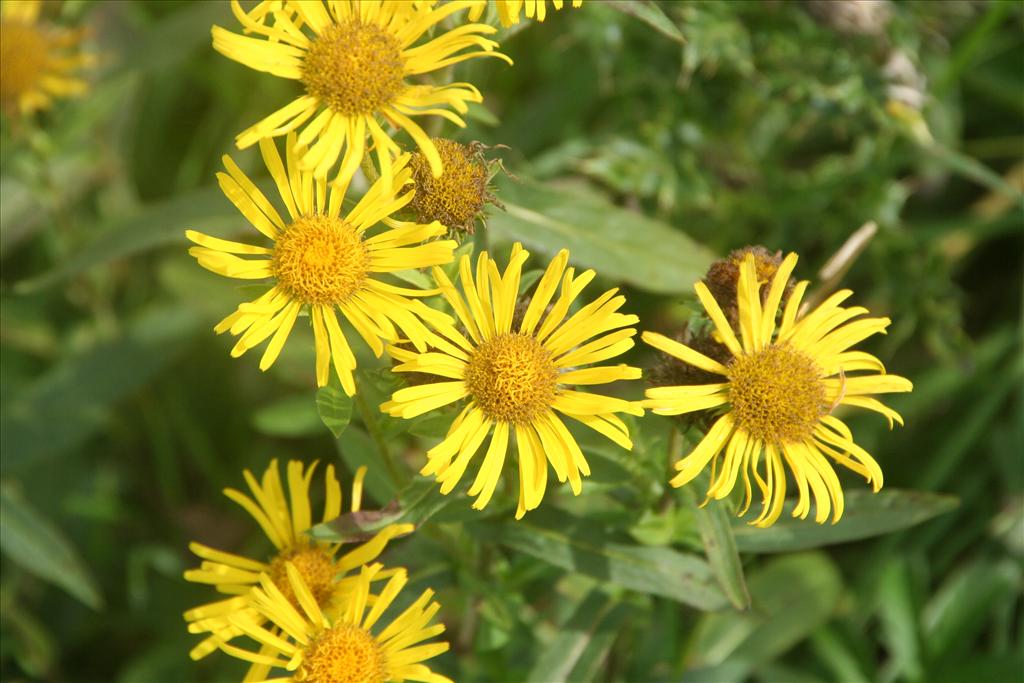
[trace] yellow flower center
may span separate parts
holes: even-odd
[[[529,423],[550,406],[555,396],[558,372],[549,352],[532,336],[512,333],[497,336],[479,345],[472,353],[465,371],[464,380],[473,398],[488,418],[519,424]]]
[[[369,254],[355,228],[337,218],[318,214],[301,217],[290,226],[276,240],[273,256],[273,268],[279,283],[292,297],[305,303],[330,305],[343,302],[362,285],[367,276],[369,267]]]
[[[287,575],[286,562],[292,563],[300,574],[319,605],[324,606],[333,595],[335,583],[334,578],[338,573],[333,557],[321,546],[312,545],[298,547],[280,554],[273,559],[270,565],[269,575],[275,584],[294,607],[301,612],[301,608],[299,604]]]
[[[339,624],[315,637],[307,646],[303,654],[303,660],[295,678],[306,683],[383,683],[387,678],[387,663],[384,653],[371,634],[361,628],[348,624]]]
[[[728,367],[730,387],[730,402],[739,427],[755,438],[770,443],[799,442],[809,437],[818,421],[828,410],[824,384],[820,381],[821,370],[810,356],[785,344],[768,347],[756,353],[736,357]]]
[[[47,63],[48,45],[46,38],[35,26],[18,22],[0,21],[0,100],[6,105],[12,104],[23,94],[29,91],[35,86]]]
[[[410,206],[417,215],[418,222],[427,223],[435,220],[450,228],[459,228],[472,232],[473,222],[484,206],[487,196],[488,169],[469,147],[445,138],[433,138],[434,143],[442,160],[443,172],[440,177],[434,179],[428,161],[422,153],[417,152],[412,155],[410,163],[416,190]]]
[[[349,116],[369,114],[390,103],[404,87],[404,62],[398,38],[377,25],[354,20],[348,23],[331,25],[311,44],[305,57],[302,69],[302,80],[309,94],[323,101],[335,112]]]

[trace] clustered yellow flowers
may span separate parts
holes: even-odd
[[[240,243],[189,230],[190,254],[205,268],[224,277],[261,282],[265,290],[233,311],[214,328],[236,337],[232,357],[265,344],[259,369],[272,367],[299,320],[308,320],[315,349],[315,382],[324,388],[334,375],[349,397],[359,392],[350,328],[378,358],[386,352],[407,384],[378,407],[392,417],[410,419],[454,405],[445,437],[426,452],[420,473],[435,478],[444,496],[456,490],[474,459],[479,463],[467,492],[479,510],[491,503],[507,471],[518,470],[517,520],[540,505],[548,485],[548,468],[578,496],[591,467],[566,417],[628,450],[632,450],[631,424],[648,410],[661,415],[700,415],[710,426],[696,447],[677,463],[671,486],[684,486],[711,465],[708,499],[724,499],[742,485],[741,517],[760,493],[761,511],[750,523],[768,527],[781,516],[790,474],[798,490],[793,516],[839,522],[845,504],[835,464],[862,475],[876,491],[882,486],[882,469],[835,413],[846,407],[867,408],[899,423],[900,416],[873,396],[912,389],[909,380],[887,373],[878,358],[852,347],[889,326],[888,318],[863,317],[867,309],[841,305],[852,293],[840,290],[809,311],[803,303],[809,282],[791,282],[798,257],[749,248],[719,262],[695,290],[708,318],[706,328],[689,344],[646,330],[640,337],[683,368],[634,401],[598,392],[602,386],[641,378],[641,368],[614,361],[633,347],[639,321],[615,288],[587,300],[583,291],[598,275],[592,270],[577,271],[567,250],[557,252],[537,279],[524,284],[529,252],[516,242],[503,262],[485,248],[454,261],[459,237],[472,232],[488,201],[491,169],[477,147],[427,135],[415,119],[439,116],[461,127],[469,104],[483,101],[471,83],[433,84],[431,76],[472,58],[494,57],[507,62],[484,15],[508,27],[525,18],[545,20],[546,0],[264,0],[247,9],[230,1],[241,32],[213,26],[213,48],[250,68],[296,82],[302,93],[237,136],[239,149],[257,145],[278,197],[271,201],[228,155],[218,179],[222,191],[260,236]],[[249,558],[193,542],[191,549],[203,562],[184,576],[229,596],[186,611],[189,631],[204,636],[190,654],[196,660],[218,650],[251,664],[245,681],[266,681],[276,668],[288,673],[278,681],[449,681],[424,663],[448,649],[434,620],[441,608],[428,589],[397,615],[389,610],[409,580],[405,569],[388,566],[389,546],[414,530],[411,524],[390,524],[348,546],[313,539],[310,490],[316,467],[289,461],[284,481],[274,460],[259,479],[244,472],[252,496],[228,488],[224,493],[253,517],[274,548],[267,558]],[[333,466],[326,466],[322,521],[343,515],[342,494]],[[348,515],[360,513],[364,467],[354,474]],[[349,192],[361,167],[368,186],[357,199]],[[515,466],[505,465],[514,446]]]

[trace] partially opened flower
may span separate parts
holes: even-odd
[[[838,406],[855,406],[877,411],[892,422],[902,422],[900,415],[871,395],[912,390],[912,383],[903,377],[887,374],[880,360],[867,353],[850,349],[872,334],[883,333],[891,321],[887,318],[857,318],[869,312],[863,307],[846,308],[839,305],[853,293],[847,289],[837,292],[808,314],[797,315],[808,281],[796,284],[776,325],[777,314],[798,256],[789,254],[775,273],[763,305],[754,254],[747,254],[740,266],[737,293],[739,338],[704,282],[695,283],[696,292],[732,358],[723,363],[661,335],[644,331],[645,342],[702,370],[721,376],[721,383],[648,388],[646,406],[658,414],[674,415],[710,409],[721,413],[697,447],[676,465],[680,473],[670,481],[674,487],[688,483],[711,462],[712,474],[708,497],[720,499],[729,495],[741,475],[746,497],[739,514],[745,513],[752,500],[751,474],[763,497],[762,513],[752,523],[763,528],[774,523],[782,512],[786,491],[786,466],[795,478],[799,496],[793,515],[804,518],[809,514],[813,494],[817,523],[825,523],[831,511],[834,524],[842,516],[845,497],[832,463],[840,464],[865,477],[877,492],[883,484],[882,470],[872,456],[856,443],[848,426],[832,413]],[[851,375],[862,370],[876,374]]]
[[[500,22],[505,28],[519,23],[525,9],[525,16],[529,19],[535,19],[539,22],[543,22],[547,14],[547,0],[493,0],[497,10]],[[472,4],[469,17],[471,21],[477,21],[482,15],[489,0],[471,0]],[[561,10],[565,4],[565,0],[549,0],[555,10]],[[583,0],[571,0],[572,7],[577,8],[582,5]]]
[[[39,0],[4,0],[0,5],[0,107],[8,115],[24,115],[51,106],[55,98],[79,95],[86,90],[87,84],[75,74],[95,61],[93,55],[78,48],[84,31],[67,29],[39,21],[39,15],[44,3]]]
[[[233,0],[233,9],[248,37],[213,26],[213,47],[226,56],[254,69],[300,82],[306,93],[237,136],[238,147],[245,148],[264,138],[278,136],[305,126],[298,138],[302,167],[323,179],[342,157],[337,182],[346,185],[363,159],[369,137],[385,178],[390,175],[391,158],[401,153],[386,127],[406,130],[429,160],[435,177],[441,173],[441,160],[430,138],[413,119],[422,115],[441,116],[460,126],[466,126],[460,115],[468,111],[467,103],[483,101],[479,90],[467,82],[438,85],[407,81],[475,57],[496,57],[512,62],[496,50],[498,43],[483,37],[496,31],[486,24],[469,23],[450,30],[438,30],[434,37],[423,42],[424,36],[446,18],[467,6],[464,0],[442,4],[388,0],[285,1],[281,6],[262,4],[248,14]]]
[[[322,610],[301,573],[293,564],[287,563],[287,576],[275,582],[264,574],[260,587],[253,590],[255,609],[273,629],[269,630],[250,614],[232,615],[231,624],[259,643],[259,652],[227,644],[220,647],[229,654],[258,666],[285,670],[290,675],[272,679],[277,682],[330,683],[382,683],[386,681],[419,681],[427,683],[452,683],[449,678],[433,672],[424,662],[450,649],[447,642],[425,642],[445,632],[444,624],[430,624],[440,607],[429,588],[404,610],[389,619],[389,609],[408,581],[404,568],[394,571],[380,593],[372,592],[372,582],[383,572],[380,563],[362,567],[339,613],[331,614]],[[288,593],[297,596],[297,600],[288,599]]]
[[[423,242],[447,233],[440,223],[421,224],[389,219],[409,202],[414,193],[411,189],[396,197],[389,187],[400,192],[410,179],[407,154],[394,162],[390,182],[380,178],[345,216],[340,215],[345,192],[298,168],[293,135],[288,138],[287,168],[271,140],[261,141],[260,148],[290,218],[286,222],[264,195],[227,155],[223,160],[228,172],[218,174],[221,189],[251,224],[271,242],[267,246],[229,241],[188,230],[185,235],[197,245],[188,250],[204,268],[227,277],[249,280],[269,280],[273,286],[253,302],[244,303],[215,327],[217,334],[227,331],[239,338],[230,355],[237,357],[271,338],[259,364],[264,371],[275,362],[301,311],[308,311],[316,345],[316,376],[319,387],[328,383],[331,364],[349,396],[356,392],[353,372],[357,363],[335,314],[339,311],[379,357],[384,347],[383,341],[397,339],[397,329],[423,350],[427,331],[420,318],[444,325],[451,318],[411,298],[436,293],[395,286],[379,279],[380,274],[451,263],[456,242],[449,240]]]
[[[305,532],[313,525],[309,489],[317,463],[305,468],[300,461],[290,461],[287,466],[287,499],[275,459],[265,471],[260,482],[246,469],[244,477],[252,492],[252,497],[234,489],[225,489],[224,494],[241,506],[254,518],[275,548],[275,553],[265,561],[218,550],[196,542],[190,543],[190,550],[204,560],[199,568],[186,571],[185,578],[189,581],[211,585],[220,593],[232,596],[188,610],[184,615],[191,633],[210,634],[189,653],[194,660],[205,657],[224,643],[243,633],[232,621],[242,614],[249,621],[261,623],[264,619],[255,608],[252,590],[264,575],[279,584],[285,600],[297,608],[299,599],[287,580],[286,565],[301,576],[307,593],[322,609],[331,614],[339,613],[345,599],[359,587],[361,579],[357,575],[345,576],[349,572],[376,559],[390,540],[414,530],[411,524],[390,524],[368,540],[349,547],[343,555],[338,555],[340,544],[313,540]],[[323,521],[329,521],[341,515],[344,498],[332,464],[326,468]],[[354,512],[360,510],[365,468],[360,468],[353,481],[349,509]]]
[[[559,414],[573,418],[629,450],[632,446],[626,425],[615,413],[642,414],[642,409],[631,401],[568,388],[574,385],[595,385],[640,377],[640,369],[624,365],[583,367],[616,357],[632,347],[637,317],[617,312],[626,300],[614,288],[567,317],[571,304],[596,274],[590,269],[577,276],[573,268],[566,268],[569,252],[561,250],[547,268],[525,310],[517,312],[522,267],[530,254],[516,243],[503,275],[486,252],[479,255],[475,278],[467,256],[462,257],[459,267],[462,295],[440,268],[434,268],[434,278],[465,331],[465,335],[453,326],[434,326],[438,333],[430,338],[431,351],[420,353],[393,346],[388,351],[402,363],[393,370],[439,376],[443,381],[400,389],[380,408],[392,416],[410,418],[458,401],[467,401],[443,441],[427,452],[428,461],[421,474],[437,476],[443,494],[449,493],[462,477],[472,459],[490,433],[490,443],[468,495],[478,496],[472,507],[484,509],[494,493],[512,436],[517,443],[520,489],[516,518],[537,507],[544,496],[549,461],[560,482],[568,480],[575,495],[581,491],[581,476],[590,472],[586,459]]]

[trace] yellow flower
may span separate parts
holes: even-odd
[[[383,589],[377,594],[371,593],[371,583],[383,573],[380,564],[363,566],[341,610],[335,615],[323,612],[297,567],[288,562],[286,584],[263,575],[260,587],[253,590],[254,602],[259,615],[276,628],[268,630],[249,614],[236,614],[231,617],[232,624],[259,643],[261,648],[257,653],[224,643],[220,647],[230,655],[263,667],[284,669],[290,673],[288,677],[271,679],[276,682],[333,683],[382,683],[386,681],[421,681],[427,683],[453,683],[446,677],[432,672],[424,662],[448,650],[448,642],[424,642],[444,632],[444,624],[429,624],[441,606],[432,600],[433,591],[428,590],[389,622],[381,622],[381,618],[407,583],[407,574],[403,568],[393,572]],[[298,597],[298,606],[284,594],[283,587]]]
[[[287,500],[275,459],[265,471],[259,483],[247,469],[243,475],[254,497],[233,489],[225,489],[225,495],[241,506],[255,519],[276,549],[275,556],[265,562],[218,550],[193,541],[189,549],[203,560],[200,568],[185,571],[187,581],[213,585],[218,592],[234,596],[194,608],[184,613],[191,633],[210,634],[189,653],[193,659],[201,659],[243,632],[234,623],[239,618],[262,624],[263,618],[256,608],[253,590],[264,576],[282,586],[283,599],[296,606],[300,598],[287,587],[286,570],[301,575],[306,594],[330,614],[339,613],[345,599],[362,584],[357,576],[343,576],[348,572],[377,558],[390,540],[414,530],[411,524],[393,524],[381,530],[369,540],[357,545],[338,558],[339,543],[318,542],[304,534],[312,525],[309,488],[317,463],[307,468],[299,461],[290,461],[287,466]],[[342,492],[332,464],[326,468],[323,522],[336,518],[342,512]],[[352,485],[350,508],[354,513],[360,509],[365,468],[359,468]],[[259,667],[255,667],[247,681],[257,676]]]
[[[888,374],[875,356],[849,348],[871,335],[884,332],[891,321],[887,318],[855,318],[869,312],[863,307],[844,308],[839,305],[853,293],[847,289],[836,293],[807,315],[797,316],[808,281],[798,282],[786,303],[778,327],[775,321],[787,284],[798,257],[789,253],[771,280],[767,298],[762,302],[754,255],[746,254],[740,268],[737,290],[739,340],[707,286],[699,281],[694,287],[731,359],[723,364],[689,347],[652,332],[641,335],[647,343],[698,368],[723,377],[723,383],[648,388],[646,406],[658,414],[673,415],[726,407],[697,447],[675,466],[680,472],[670,483],[677,487],[689,483],[709,462],[713,462],[709,498],[726,498],[742,473],[746,496],[740,514],[744,514],[751,502],[751,472],[763,496],[763,510],[753,524],[763,527],[771,526],[781,514],[786,492],[786,464],[794,476],[800,497],[792,515],[807,518],[814,497],[817,523],[824,523],[832,510],[834,524],[843,516],[844,493],[829,458],[861,475],[878,491],[884,482],[881,468],[869,453],[855,443],[849,427],[831,413],[841,404],[874,410],[902,424],[901,416],[870,395],[911,390],[913,385],[903,377]],[[848,373],[867,370],[880,373],[854,376]],[[716,457],[724,450],[721,464]]]
[[[548,0],[493,0],[497,9],[501,24],[506,27],[519,23],[524,9],[526,17],[531,19],[535,18],[539,22],[543,22],[546,17],[547,9],[546,4]],[[487,4],[487,0],[473,0],[469,15],[470,21],[477,21],[481,16]],[[561,10],[564,4],[564,0],[550,0],[555,10]],[[577,8],[582,5],[583,0],[571,0],[572,7]]]
[[[51,106],[54,97],[66,97],[82,94],[86,88],[86,83],[73,75],[76,71],[93,63],[93,55],[77,51],[84,31],[63,29],[54,25],[41,24],[38,20],[42,4],[41,0],[6,0],[0,4],[0,106],[7,115],[24,115]]]
[[[545,491],[548,460],[561,483],[567,479],[575,495],[581,491],[581,474],[589,475],[589,467],[575,440],[555,410],[579,421],[627,449],[632,449],[626,424],[614,413],[643,414],[637,403],[566,388],[572,385],[593,385],[640,377],[640,369],[623,365],[587,368],[583,366],[613,358],[633,347],[634,328],[619,329],[637,323],[637,317],[616,312],[626,300],[612,289],[567,318],[570,305],[596,274],[591,269],[575,277],[573,268],[566,269],[569,253],[561,250],[547,268],[525,310],[517,307],[522,266],[530,255],[516,243],[503,276],[486,253],[479,255],[475,281],[467,255],[460,260],[460,277],[465,299],[439,267],[432,271],[445,299],[452,307],[469,338],[451,326],[437,327],[428,353],[416,353],[392,345],[388,351],[402,363],[393,369],[441,376],[445,381],[400,389],[380,408],[392,416],[410,418],[468,397],[468,401],[443,441],[427,453],[428,461],[421,474],[437,476],[442,494],[448,494],[462,477],[470,461],[493,428],[490,443],[469,495],[478,496],[472,507],[482,510],[492,497],[503,466],[511,434],[515,435],[518,448],[520,492],[516,518],[539,505]],[[559,297],[548,307],[560,285]]]
[[[422,350],[427,332],[419,318],[440,324],[450,322],[450,317],[409,298],[437,293],[400,287],[378,280],[375,275],[452,262],[455,241],[421,241],[446,234],[441,223],[422,224],[393,220],[388,217],[411,201],[413,190],[397,197],[387,187],[401,188],[411,181],[407,154],[395,161],[391,180],[379,179],[345,217],[340,216],[345,191],[336,188],[298,168],[293,135],[288,136],[286,169],[272,139],[259,142],[263,157],[291,218],[287,224],[258,188],[227,155],[222,159],[228,172],[218,174],[221,189],[257,230],[272,241],[272,246],[260,246],[224,240],[190,230],[185,235],[197,245],[188,250],[204,268],[224,276],[241,279],[272,279],[273,287],[253,302],[243,304],[215,327],[215,332],[241,335],[230,354],[236,358],[273,335],[259,365],[262,371],[274,364],[301,310],[307,307],[315,339],[317,385],[327,385],[331,363],[347,394],[356,392],[352,373],[357,364],[334,311],[339,310],[378,357],[383,351],[383,340],[397,339],[396,326]],[[367,234],[381,221],[386,227],[371,236]]]
[[[481,93],[470,83],[453,83],[445,85],[411,84],[406,81],[475,57],[497,57],[511,63],[509,57],[495,51],[498,43],[483,37],[497,30],[484,24],[465,24],[415,46],[418,40],[447,17],[467,6],[463,0],[434,7],[432,2],[415,3],[393,0],[339,0],[325,4],[321,0],[287,1],[283,5],[263,3],[248,14],[233,0],[232,7],[245,31],[261,37],[247,37],[213,26],[213,48],[248,67],[302,83],[306,93],[240,134],[235,140],[242,149],[260,140],[294,131],[311,119],[298,137],[301,153],[301,166],[323,179],[342,155],[337,182],[346,186],[363,158],[369,136],[385,179],[390,175],[391,158],[401,152],[379,121],[383,120],[396,128],[406,130],[429,160],[434,176],[440,175],[443,165],[434,144],[412,117],[424,115],[441,116],[464,128],[465,124],[459,115],[468,112],[467,102],[482,102]]]

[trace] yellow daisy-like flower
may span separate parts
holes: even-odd
[[[385,178],[390,175],[391,158],[401,153],[380,120],[407,132],[430,161],[434,176],[440,176],[443,164],[433,143],[413,118],[424,115],[441,116],[464,128],[468,102],[482,102],[481,93],[470,83],[453,83],[441,86],[407,83],[406,78],[414,78],[475,57],[496,57],[512,63],[508,57],[495,51],[499,44],[483,36],[497,30],[485,24],[468,23],[417,45],[421,38],[441,21],[468,5],[462,0],[435,7],[433,2],[407,2],[400,0],[312,0],[263,3],[248,14],[233,0],[232,7],[244,30],[261,37],[244,36],[213,26],[213,47],[226,56],[254,69],[301,82],[306,93],[240,134],[235,141],[243,149],[264,138],[282,135],[307,123],[298,138],[302,167],[322,179],[342,156],[337,182],[346,186],[363,158],[369,136]]]
[[[499,19],[503,27],[508,27],[519,23],[521,15],[525,12],[525,16],[530,19],[535,19],[539,22],[543,22],[547,14],[547,0],[493,0],[498,12]],[[473,3],[468,17],[472,21],[477,21],[482,15],[488,0],[472,0]],[[549,0],[555,10],[561,10],[564,5],[564,0]],[[571,0],[571,6],[578,9],[582,4],[583,0]]]
[[[633,448],[626,425],[615,413],[643,414],[643,410],[634,402],[566,388],[572,385],[594,385],[641,377],[640,369],[624,365],[582,368],[620,355],[633,346],[637,317],[617,312],[626,300],[613,288],[566,318],[571,304],[596,274],[590,269],[575,277],[574,268],[567,268],[568,250],[560,251],[547,268],[524,311],[517,308],[522,267],[530,254],[516,243],[504,274],[499,274],[496,264],[485,252],[478,257],[475,280],[468,255],[459,261],[463,297],[440,268],[433,268],[435,280],[469,338],[452,326],[438,327],[427,354],[392,346],[388,350],[400,363],[393,370],[440,376],[444,381],[400,389],[380,408],[392,416],[410,418],[468,397],[468,403],[452,425],[445,439],[427,453],[428,461],[421,474],[437,476],[443,494],[448,494],[462,477],[475,453],[493,428],[490,444],[469,494],[477,497],[472,507],[484,509],[495,491],[512,433],[517,441],[520,485],[517,519],[538,506],[545,492],[548,460],[561,483],[567,479],[575,495],[581,491],[581,475],[590,475],[586,459],[556,411],[579,421],[627,449]]]
[[[411,524],[394,524],[383,529],[370,539],[337,556],[341,544],[311,540],[305,533],[312,525],[309,488],[317,463],[305,468],[300,461],[290,461],[287,466],[288,499],[280,477],[278,465],[275,459],[265,471],[260,482],[246,469],[244,476],[253,497],[234,489],[225,489],[225,495],[241,506],[255,519],[276,549],[276,553],[266,562],[218,550],[196,542],[190,543],[190,550],[204,560],[199,568],[186,571],[184,577],[189,581],[212,585],[218,592],[235,596],[199,606],[184,613],[191,633],[210,634],[189,653],[193,660],[203,658],[228,641],[243,634],[233,621],[241,616],[258,624],[264,619],[255,608],[253,589],[264,576],[281,585],[284,599],[297,607],[298,595],[290,590],[286,577],[286,565],[301,576],[307,593],[323,609],[332,614],[337,613],[344,601],[359,585],[358,577],[345,574],[377,558],[390,540],[414,530]],[[323,521],[329,521],[341,515],[343,495],[332,464],[326,468]],[[360,511],[365,468],[359,468],[352,485],[350,511]],[[258,675],[258,666],[251,674]]]
[[[93,55],[77,50],[84,32],[80,30],[70,30],[38,22],[42,4],[41,0],[6,0],[0,4],[0,107],[8,115],[25,115],[51,106],[54,98],[78,95],[86,90],[86,82],[74,76],[76,71],[93,63]]]
[[[695,283],[696,292],[732,358],[723,364],[689,347],[655,333],[643,332],[646,343],[698,368],[723,377],[723,383],[648,388],[646,406],[658,414],[675,415],[726,406],[699,445],[675,466],[680,472],[670,483],[676,487],[687,484],[712,461],[710,498],[721,499],[730,493],[742,472],[746,498],[739,515],[744,514],[752,501],[751,472],[763,496],[763,512],[751,524],[767,528],[779,518],[786,495],[786,465],[795,479],[800,497],[792,515],[806,519],[814,496],[817,523],[825,523],[831,510],[834,524],[843,514],[844,494],[830,459],[864,476],[877,492],[883,484],[883,472],[872,456],[856,444],[847,425],[831,413],[841,404],[876,410],[892,422],[903,423],[900,415],[870,395],[912,390],[911,381],[889,373],[875,356],[849,348],[873,334],[883,333],[890,323],[889,318],[855,318],[869,312],[863,307],[841,307],[852,291],[840,290],[807,315],[797,315],[808,281],[798,282],[786,303],[778,326],[776,320],[786,286],[798,258],[790,253],[778,268],[763,303],[753,254],[747,254],[741,265],[737,287],[739,339],[704,282]],[[849,373],[866,370],[880,373],[854,376]],[[725,451],[720,464],[716,456]]]
[[[424,642],[444,632],[444,624],[429,624],[440,608],[429,589],[398,615],[381,627],[382,618],[408,581],[404,568],[393,573],[380,593],[371,593],[371,583],[383,573],[380,563],[362,567],[341,611],[335,615],[324,612],[301,574],[293,564],[287,563],[286,583],[263,576],[260,587],[253,590],[253,600],[259,615],[276,628],[268,630],[248,614],[233,615],[231,623],[259,643],[262,647],[257,653],[225,643],[220,646],[228,654],[262,667],[283,669],[291,673],[287,677],[271,679],[278,683],[383,683],[387,681],[419,681],[427,683],[453,683],[446,677],[433,672],[424,662],[448,650],[448,642]],[[297,605],[285,595],[285,590],[297,596]]]
[[[259,142],[263,157],[291,218],[287,223],[256,186],[227,155],[223,159],[227,172],[217,174],[222,191],[257,230],[272,241],[272,247],[222,240],[189,229],[185,235],[197,245],[188,250],[202,266],[218,274],[239,279],[271,279],[273,287],[254,301],[243,304],[214,328],[218,334],[227,331],[240,337],[230,353],[235,358],[271,337],[260,363],[261,371],[273,365],[302,309],[308,309],[315,340],[317,385],[327,385],[331,363],[347,394],[354,395],[356,361],[335,314],[340,311],[378,357],[384,351],[382,340],[397,339],[396,325],[418,348],[424,349],[426,329],[420,319],[444,325],[452,318],[410,298],[437,293],[400,287],[379,280],[374,275],[450,263],[456,243],[450,240],[422,242],[445,234],[447,229],[439,223],[422,224],[389,219],[412,200],[413,189],[398,197],[388,188],[401,188],[411,181],[407,154],[395,161],[390,180],[379,179],[345,217],[340,216],[345,191],[313,177],[311,172],[299,170],[294,135],[288,136],[286,169],[272,139]],[[372,230],[379,222],[384,224],[384,230]]]

